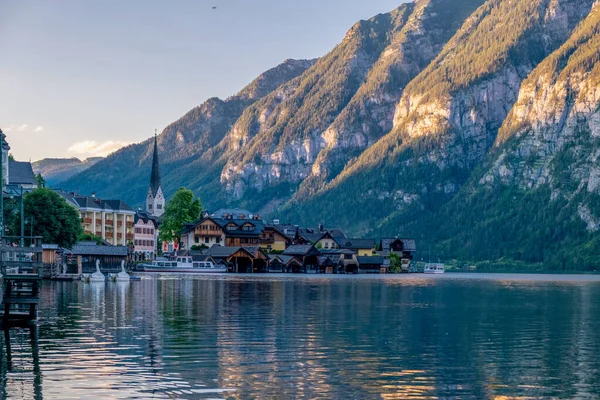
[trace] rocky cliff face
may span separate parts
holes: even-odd
[[[334,224],[356,234],[414,236],[451,257],[508,258],[532,262],[556,262],[563,267],[570,256],[561,249],[571,248],[588,255],[600,248],[600,220],[599,81],[598,0],[419,0],[355,25],[337,47],[318,61],[289,61],[264,75],[228,100],[211,99],[167,128],[160,137],[167,195],[183,185],[195,190],[207,208],[238,205],[300,224]],[[70,189],[102,192],[103,187],[135,204],[146,191],[150,148],[147,142],[124,149],[67,183]]]
[[[482,185],[508,185],[527,190],[549,187],[551,191],[549,201],[564,200],[568,202],[575,201],[578,215],[585,223],[589,231],[596,232],[599,228],[600,215],[595,214],[589,202],[593,200],[588,194],[600,194],[600,146],[600,27],[600,7],[596,7],[563,46],[543,62],[522,85],[517,101],[503,125],[495,145],[496,155],[492,163],[478,183]]]

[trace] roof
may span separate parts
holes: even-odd
[[[228,219],[212,217],[205,218],[202,218],[192,223],[186,224],[180,234],[185,234],[194,230],[199,225],[208,220],[212,221],[218,225],[223,229],[226,236],[231,237],[240,237],[257,236],[261,234],[265,228],[264,221],[253,219]],[[254,226],[254,229],[249,231],[244,231],[240,229],[231,231],[225,229],[226,225],[230,224],[232,223],[239,227],[249,223]]]
[[[399,240],[404,244],[404,250],[407,251],[416,251],[416,243],[414,239],[394,238],[384,238],[382,239],[381,240],[381,246],[383,251],[388,250],[390,250],[391,246],[391,245],[394,241]]]
[[[253,213],[247,210],[241,209],[234,209],[222,208],[211,214],[212,217],[217,218],[223,218],[227,215],[231,215],[235,219],[239,218],[243,214],[246,218],[250,218],[251,215],[255,215],[255,213]]]
[[[161,182],[160,165],[159,161],[158,152],[157,136],[155,134],[154,142],[154,146],[153,155],[151,176],[150,183],[150,189],[154,198],[161,187]]]
[[[45,250],[58,250],[59,248],[60,247],[56,244],[42,244],[42,249]]]
[[[289,247],[284,251],[283,255],[293,255],[291,256],[298,255],[303,256],[308,255],[313,253],[316,254],[320,254],[319,251],[314,248],[314,246],[310,245],[293,245]]]
[[[214,245],[213,246],[208,249],[207,249],[205,254],[214,258],[227,258],[229,257],[242,248],[240,247],[234,247]]]
[[[105,200],[92,196],[84,196],[73,193],[66,192],[62,190],[56,190],[54,191],[78,209],[92,209],[111,212],[119,212],[134,213],[134,210],[126,203],[120,200]]]
[[[349,249],[368,249],[375,248],[376,242],[374,239],[337,239],[337,242],[341,247]]]
[[[264,230],[272,230],[274,231],[285,238],[289,240],[293,239],[287,234],[281,230],[280,230],[278,226],[272,225],[264,225]]]
[[[198,262],[214,262],[213,258],[209,255],[203,254],[193,254],[192,257],[193,261]]]
[[[319,258],[318,256],[319,265],[322,266],[328,266],[336,265],[336,262],[333,260],[328,256],[320,256]]]
[[[144,223],[153,222],[154,226],[158,226],[158,223],[156,217],[150,215],[148,212],[144,211],[138,210],[134,218],[134,223],[137,224],[140,220],[144,222]]]
[[[343,249],[339,248],[341,249],[321,249],[319,250],[321,254],[326,255],[339,255],[352,254],[356,254],[356,252],[348,249]]]
[[[74,255],[91,256],[119,256],[126,257],[129,253],[129,248],[125,246],[108,246],[96,245],[95,242],[81,242],[73,246],[72,250],[67,250],[66,252]]]
[[[21,162],[9,160],[9,174],[8,183],[12,185],[37,185],[37,181],[30,162]]]
[[[384,263],[384,258],[381,256],[358,256],[357,259],[359,265],[383,265]]]

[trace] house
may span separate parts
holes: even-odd
[[[266,272],[269,259],[267,255],[257,246],[251,247],[223,246],[215,245],[206,251],[206,255],[209,256],[218,263],[224,263],[229,267],[232,272],[241,273]]]
[[[354,251],[361,256],[372,256],[376,251],[376,241],[373,239],[338,239],[337,242],[340,247],[346,249]]]
[[[412,260],[416,251],[416,243],[414,239],[390,238],[384,238],[380,240],[379,248],[380,254],[388,258],[390,253],[394,253],[399,255],[401,259],[405,259]]]
[[[357,256],[358,266],[358,273],[373,273],[380,274],[381,270],[384,265],[384,258],[381,256]]]
[[[96,261],[99,260],[101,271],[105,273],[110,272],[119,272],[120,270],[122,261],[127,261],[129,254],[129,248],[125,246],[113,246],[99,245],[95,242],[87,241],[76,243],[71,250],[63,250],[67,260],[69,273],[93,273],[96,269]]]
[[[230,209],[224,208],[218,210],[210,215],[211,217],[219,219],[251,219],[259,217],[255,214],[247,210],[239,209]]]
[[[191,249],[195,247],[211,247],[215,245],[221,246],[225,245],[225,234],[223,226],[223,220],[210,217],[205,217],[194,223],[187,225],[181,233],[181,240],[185,249]]]
[[[247,219],[244,214],[244,218],[233,219],[233,217],[223,218],[209,217],[201,219],[195,223],[189,224],[180,232],[182,243],[185,249],[190,249],[196,246],[211,247],[215,245],[231,247],[256,246],[260,246],[260,239],[265,227],[263,221],[256,216],[251,219]]]
[[[2,189],[9,185],[28,191],[38,188],[37,180],[30,162],[20,162],[13,160],[9,156],[10,146],[6,140],[6,136],[0,129],[0,145],[2,174]]]
[[[134,254],[137,259],[144,260],[153,260],[157,249],[158,237],[158,225],[157,218],[152,216],[147,212],[138,210],[135,215],[134,222]]]
[[[56,190],[68,203],[79,211],[81,216],[81,222],[84,232],[99,237],[114,246],[120,246],[133,245],[134,237],[134,230],[136,212],[121,200],[103,200],[92,194],[92,196],[82,196],[72,192],[71,193],[60,190]]]
[[[317,241],[314,245],[319,249],[337,249],[339,248],[339,244],[337,243],[336,238],[333,237],[329,231],[325,231]]]
[[[354,251],[347,249],[343,249],[340,248],[336,249],[321,249],[320,252],[323,256],[327,256],[328,257],[337,264],[337,268],[334,269],[334,273],[354,273],[358,272],[359,264],[357,259],[357,255]]]
[[[297,259],[301,263],[303,270],[302,272],[315,272],[318,270],[319,262],[318,257],[322,254],[315,247],[314,245],[292,245],[286,249],[282,254],[286,256],[291,256]]]
[[[8,184],[12,186],[22,187],[25,191],[29,191],[38,188],[38,183],[31,164],[30,162],[21,162],[10,160],[8,164],[8,169],[9,173]]]
[[[321,256],[318,258],[319,262],[319,269],[320,273],[324,273],[331,274],[335,273],[337,271],[338,263],[335,257],[331,257],[326,255],[325,256]]]
[[[273,225],[265,225],[264,229],[260,235],[259,243],[262,248],[269,252],[273,251],[277,251],[282,252],[292,243],[292,239],[275,226]]]

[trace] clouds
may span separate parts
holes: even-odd
[[[30,125],[28,124],[13,124],[3,130],[6,132],[31,132],[38,133],[43,131],[46,129],[42,126],[38,126],[34,128],[30,129]]]
[[[69,153],[75,154],[80,156],[95,157],[104,157],[120,149],[121,148],[132,143],[127,142],[119,141],[113,141],[111,140],[101,143],[91,140],[87,140],[85,141],[77,142],[72,145],[68,150]]]

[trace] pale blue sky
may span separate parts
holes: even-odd
[[[102,0],[34,0],[28,1],[0,0],[0,126],[6,133],[17,159],[77,156],[84,159],[94,152],[105,152],[121,143],[138,142],[151,136],[155,128],[160,130],[211,96],[226,97],[235,93],[259,74],[288,58],[312,58],[322,56],[343,39],[347,30],[357,21],[396,8],[403,0],[184,0],[180,1]]]

